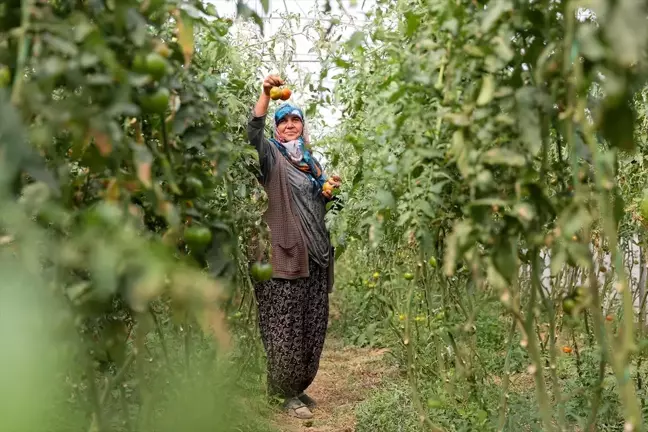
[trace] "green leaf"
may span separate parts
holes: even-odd
[[[513,6],[511,2],[507,0],[496,0],[488,3],[488,9],[486,9],[486,13],[482,21],[481,30],[483,32],[488,32],[499,19],[507,12],[511,10]]]
[[[514,277],[517,273],[518,269],[518,265],[516,249],[513,242],[513,239],[508,238],[504,238],[495,248],[492,255],[493,264],[498,273],[501,275],[508,284],[512,283]]]
[[[267,14],[269,10],[269,0],[260,0],[264,13],[266,13]]]
[[[259,27],[261,34],[264,34],[264,30],[263,21],[261,17],[253,10],[242,1],[244,0],[238,0],[237,5],[237,15],[245,19],[251,18],[255,24]]]
[[[556,245],[552,250],[551,256],[550,267],[550,271],[552,276],[556,276],[564,267],[566,263],[567,257],[567,253],[563,247]]]
[[[605,58],[606,50],[597,35],[598,31],[597,26],[592,23],[584,23],[579,25],[577,35],[581,53],[588,59],[594,62],[597,62]]]
[[[361,31],[355,31],[350,38],[346,43],[349,48],[353,50],[354,49],[360,46],[364,42],[365,36],[363,32]]]
[[[578,232],[588,226],[593,219],[585,207],[577,207],[579,208],[566,209],[558,220],[558,225],[561,229],[562,235],[570,238]]]
[[[511,41],[507,39],[506,40],[499,36],[497,36],[491,41],[495,44],[493,48],[495,53],[504,64],[505,65],[509,63],[514,57],[515,53],[511,47]]]
[[[458,33],[459,26],[458,22],[456,18],[452,18],[446,21],[445,21],[441,27],[442,30],[447,30],[451,35],[456,36]]]
[[[591,254],[590,250],[586,244],[580,243],[571,242],[567,244],[567,248],[568,256],[580,267],[588,270],[591,265]]]
[[[636,113],[632,106],[631,95],[627,94],[621,102],[617,102],[614,97],[609,97],[604,101],[602,111],[600,114],[600,127],[602,135],[609,141],[610,145],[624,151],[632,152],[636,149],[635,136],[635,131]]]
[[[44,33],[43,40],[50,46],[52,50],[61,54],[72,57],[76,56],[78,54],[78,50],[77,46],[73,43],[66,39],[61,38],[50,33]]]
[[[443,188],[449,181],[450,180],[443,180],[429,186],[428,191],[429,193],[438,195],[442,192]]]
[[[499,290],[504,290],[508,288],[509,284],[496,269],[494,265],[490,264],[492,265],[488,265],[486,272],[486,276],[489,284],[490,285]]]
[[[351,63],[341,58],[338,57],[334,59],[334,64],[335,62],[336,66],[347,69],[351,67],[352,65]]]
[[[407,37],[411,37],[416,31],[420,25],[420,16],[412,11],[405,12],[406,24],[406,31],[405,33]]]
[[[536,216],[535,210],[531,204],[527,203],[517,203],[513,208],[511,212],[513,216],[517,218],[525,229],[529,228],[530,224]]]
[[[60,188],[57,180],[47,167],[44,158],[32,147],[27,145],[25,131],[19,113],[9,101],[9,95],[0,88],[0,190],[12,184],[20,170],[24,170],[33,180],[42,182],[48,185],[56,197],[60,194]]]
[[[444,257],[443,267],[445,275],[449,277],[453,275],[456,267],[456,263],[462,256],[473,230],[472,224],[470,220],[463,220],[455,224],[453,231],[447,238],[447,252]]]
[[[469,126],[470,124],[470,120],[466,114],[460,113],[451,113],[445,115],[445,119],[449,120],[453,125],[461,127]]]
[[[529,87],[523,87],[517,91],[515,96],[516,100],[518,120],[518,126],[522,140],[530,152],[532,156],[536,156],[542,148],[542,140],[540,122],[540,114],[537,108],[535,98],[536,89]]]
[[[399,217],[399,218],[396,223],[397,226],[402,226],[409,223],[412,217],[412,212],[408,211],[407,212],[403,212]]]
[[[444,155],[442,151],[435,149],[420,147],[415,150],[422,158],[427,159],[438,159],[442,160],[444,157]]]
[[[391,208],[395,207],[395,200],[393,194],[389,191],[383,189],[381,189],[376,192],[376,197],[380,204],[383,208]]]
[[[504,148],[494,148],[483,154],[481,162],[487,165],[502,165],[514,167],[523,167],[526,163],[524,156],[512,150]]]
[[[645,53],[647,47],[648,35],[648,27],[645,22],[646,14],[645,2],[630,0],[618,0],[608,13],[604,21],[601,21],[606,41],[609,45],[610,60],[615,60],[618,65],[625,68],[629,68],[641,61]]]
[[[492,75],[488,74],[483,77],[480,93],[476,102],[478,106],[482,106],[486,105],[492,101],[495,90],[495,83],[494,79]]]
[[[452,138],[452,142],[451,153],[455,155],[458,155],[465,150],[465,145],[464,134],[463,129],[458,129],[453,132]]]
[[[132,7],[127,9],[126,16],[126,23],[128,30],[128,34],[130,38],[133,42],[135,46],[140,47],[144,45],[146,38],[148,34],[147,23],[144,17],[140,14],[136,8]]]
[[[420,200],[417,205],[422,211],[425,215],[432,219],[436,216],[433,209],[429,202],[428,202],[424,200]]]

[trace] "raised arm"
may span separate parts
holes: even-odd
[[[256,104],[255,105],[248,123],[247,131],[250,144],[254,146],[258,153],[264,183],[274,162],[274,155],[272,151],[270,142],[264,136],[265,121],[270,99],[270,89],[275,86],[283,85],[283,80],[274,74],[266,77],[263,83],[263,89]]]

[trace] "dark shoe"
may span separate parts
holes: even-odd
[[[302,393],[302,394],[298,396],[299,400],[305,404],[308,408],[312,409],[317,407],[317,402],[305,393]]]
[[[299,398],[295,397],[296,398],[287,399],[284,403],[284,410],[290,415],[297,418],[302,419],[310,419],[314,416],[310,410]]]

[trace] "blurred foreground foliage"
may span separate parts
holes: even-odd
[[[260,345],[254,343],[233,349],[226,316],[248,291],[248,251],[238,242],[258,228],[262,199],[235,207],[252,191],[258,194],[255,176],[255,155],[244,146],[244,126],[257,85],[256,61],[237,51],[228,31],[233,20],[220,18],[213,7],[198,1],[56,1],[8,0],[0,5],[0,273],[0,342],[3,353],[0,359],[0,429],[10,431],[128,431],[227,430],[268,431],[263,415]],[[252,338],[248,328],[241,328],[236,337]]]

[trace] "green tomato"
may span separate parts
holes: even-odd
[[[407,272],[403,274],[404,279],[408,280],[409,281],[414,279],[414,275],[412,273],[408,272]]]
[[[436,258],[432,256],[429,260],[428,263],[432,268],[437,268],[437,262]]]
[[[145,112],[153,114],[163,114],[166,110],[168,106],[170,97],[170,91],[166,88],[159,88],[156,92],[142,96],[140,100],[141,106]]]
[[[6,66],[0,66],[0,88],[8,87],[10,85],[11,81],[11,73],[8,67]]]
[[[273,271],[271,264],[259,262],[255,262],[251,268],[251,274],[254,279],[261,282],[266,281],[271,279]]]
[[[185,229],[184,236],[184,241],[192,250],[197,251],[204,250],[211,244],[212,240],[212,234],[210,229],[206,227],[198,226],[193,226]]]
[[[146,58],[143,54],[139,53],[133,58],[132,66],[132,70],[137,73],[141,74],[145,74],[148,73],[146,63]]]
[[[123,224],[124,213],[121,207],[116,204],[107,201],[103,201],[88,209],[85,215],[85,220],[88,225],[114,227]]]
[[[563,300],[562,306],[565,313],[570,314],[571,314],[576,306],[576,302],[571,298],[567,298]]]
[[[155,80],[159,80],[165,76],[167,72],[168,63],[166,59],[160,54],[156,52],[152,52],[147,55],[146,60],[146,70],[148,74],[152,76]]]
[[[189,197],[197,197],[201,195],[204,189],[203,182],[195,176],[190,176],[185,179],[185,194]]]

